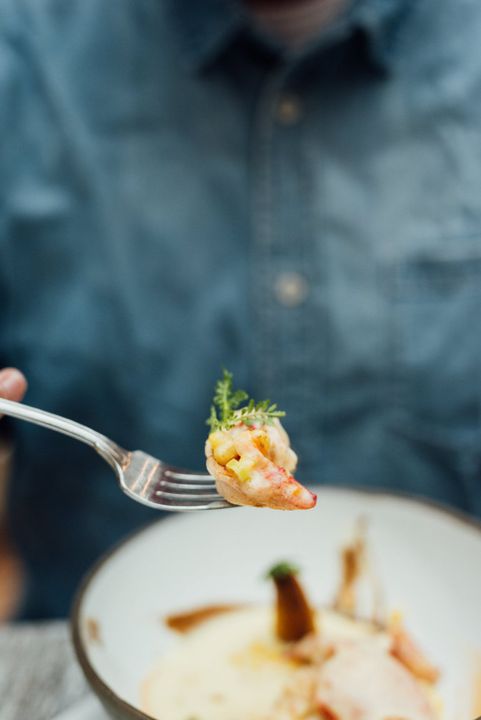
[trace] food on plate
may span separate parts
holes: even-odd
[[[345,546],[341,552],[341,578],[334,604],[335,609],[342,613],[349,615],[354,615],[356,611],[356,593],[360,579],[367,574],[367,552],[365,544],[365,527],[364,520],[361,518],[358,523],[354,536],[353,541]]]
[[[188,632],[189,622],[182,622],[182,614],[176,614],[176,624],[169,620],[169,627],[179,626],[183,634],[146,679],[142,688],[142,707],[151,717],[166,720],[440,720],[440,704],[435,690],[439,672],[407,632],[399,612],[384,618],[383,622],[359,616],[361,585],[367,574],[368,558],[365,539],[358,534],[343,551],[341,589],[346,583],[346,556],[357,566],[357,574],[350,574],[347,609],[340,609],[339,599],[345,596],[338,590],[334,606],[317,608],[311,603],[300,579],[298,569],[289,563],[278,563],[268,573],[274,584],[275,602],[271,607],[255,606],[210,606],[204,614],[196,610],[184,614],[184,618],[197,619]]]
[[[290,446],[289,437],[278,419],[285,414],[268,401],[255,402],[242,390],[233,391],[232,374],[224,370],[223,377],[216,385],[214,400],[209,419],[210,432],[205,445],[206,463],[208,471],[215,479],[218,492],[232,504],[265,507],[282,510],[310,509],[316,505],[316,496],[294,479],[293,474],[297,465],[297,456]]]
[[[269,571],[268,576],[273,580],[276,591],[276,608],[275,612],[276,620],[276,634],[279,640],[286,642],[299,640],[310,633],[314,632],[315,624],[313,611],[301,585],[297,578],[297,568],[290,563],[282,562],[276,565]]]

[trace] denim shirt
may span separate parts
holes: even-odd
[[[309,484],[368,486],[432,497],[481,516],[481,43],[481,3],[467,0],[357,0],[302,53],[293,56],[251,24],[239,3],[223,0],[0,0],[0,365],[20,366],[30,380],[27,402],[94,427],[128,448],[140,448],[175,464],[201,469],[207,416],[214,382],[223,365],[234,372],[237,383],[259,398],[270,397],[287,411],[286,426],[300,458],[299,479]],[[99,553],[125,533],[159,515],[131,502],[117,490],[112,473],[88,447],[26,424],[1,422],[13,432],[17,450],[9,501],[11,528],[30,575],[24,613],[32,617],[64,614],[80,576]]]

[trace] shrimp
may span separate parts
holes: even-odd
[[[207,440],[205,449],[207,469],[215,479],[218,492],[230,502],[236,505],[247,505],[285,510],[310,509],[316,505],[316,496],[296,481],[292,475],[297,465],[297,456],[290,447],[288,436],[277,418],[271,424],[261,425],[246,425],[241,423],[227,430],[222,430],[211,433]]]
[[[436,682],[439,677],[439,671],[427,658],[403,626],[401,616],[395,612],[392,617],[389,624],[389,632],[392,640],[391,653],[397,659],[414,675],[421,680],[431,684]]]

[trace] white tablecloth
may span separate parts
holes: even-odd
[[[0,626],[0,720],[105,720],[106,716],[95,699],[88,690],[82,674],[75,660],[70,641],[68,626],[66,622],[42,623]]]

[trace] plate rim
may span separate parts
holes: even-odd
[[[90,586],[105,564],[128,544],[160,522],[174,522],[178,514],[173,514],[169,517],[151,521],[128,534],[104,553],[99,558],[84,575],[74,596],[69,619],[71,640],[77,660],[86,679],[99,699],[105,706],[110,707],[122,718],[129,720],[157,720],[152,716],[147,714],[124,700],[108,685],[101,678],[88,658],[88,654],[83,642],[80,627],[80,618],[84,599]],[[462,511],[429,497],[413,495],[407,492],[359,486],[339,485],[318,485],[315,490],[320,494],[324,491],[346,491],[353,494],[366,495],[396,500],[422,507],[474,530],[481,536],[481,520]]]

